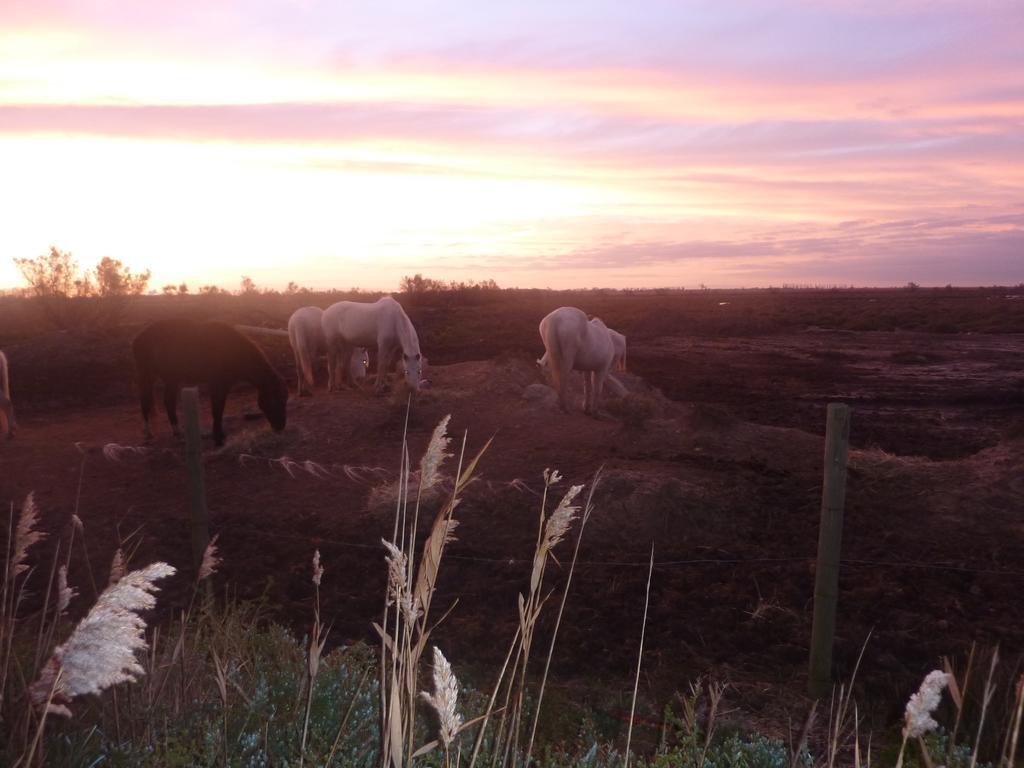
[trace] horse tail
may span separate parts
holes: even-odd
[[[546,325],[543,337],[545,344],[548,367],[551,378],[551,382],[558,395],[559,404],[563,411],[568,410],[567,392],[573,361],[568,358],[568,351],[565,336],[567,332],[563,325],[556,323]]]
[[[312,368],[312,359],[313,353],[311,340],[305,339],[304,343],[300,342],[300,350],[298,354],[301,366],[301,372],[309,389],[312,390],[314,383],[314,376]]]

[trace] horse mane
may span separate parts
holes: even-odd
[[[401,304],[392,298],[398,311],[396,326],[396,331],[398,339],[404,353],[409,354],[407,350],[411,350],[413,354],[421,354],[418,335],[413,324]]]
[[[227,324],[216,321],[212,321],[224,326],[244,342],[243,347],[251,358],[251,362],[255,364],[253,370],[253,384],[258,386],[276,379],[284,383],[284,379],[272,364],[263,349],[252,339],[244,333]]]

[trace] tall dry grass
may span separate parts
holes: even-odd
[[[123,576],[100,594],[92,608],[61,644],[52,647],[60,624],[77,591],[67,583],[67,563],[58,566],[60,547],[56,548],[34,639],[23,659],[15,653],[16,634],[22,621],[18,611],[33,569],[27,564],[30,548],[47,536],[37,528],[40,514],[31,492],[25,499],[15,526],[12,505],[0,610],[0,646],[2,650],[2,673],[0,677],[0,702],[6,727],[4,749],[14,765],[32,765],[37,758],[49,714],[71,717],[70,703],[76,698],[97,693],[145,674],[137,655],[148,648],[144,632],[147,624],[138,614],[153,607],[157,581],[173,574],[175,569],[164,563],[156,563]],[[79,525],[72,523],[72,536]],[[18,669],[12,681],[11,669]]]
[[[742,738],[721,726],[724,685],[693,686],[679,718],[666,718],[659,747],[650,755],[633,754],[631,714],[623,752],[595,741],[574,751],[536,743],[551,663],[600,473],[596,474],[583,504],[581,484],[563,489],[558,471],[544,471],[534,547],[515,606],[519,619],[493,683],[481,693],[460,684],[457,663],[430,641],[451,607],[434,605],[436,585],[459,522],[456,515],[490,441],[468,460],[466,435],[452,452],[447,417],[437,427],[419,464],[414,466],[404,439],[391,538],[382,543],[388,575],[376,655],[358,647],[328,650],[329,624],[321,617],[321,589],[330,589],[330,573],[315,550],[312,561],[313,617],[303,642],[264,620],[260,604],[214,599],[207,587],[215,578],[221,560],[215,536],[206,550],[187,605],[172,621],[149,627],[142,615],[155,603],[156,582],[173,576],[172,566],[160,563],[132,570],[134,533],[120,543],[107,584],[81,622],[71,628],[66,618],[79,590],[67,580],[70,549],[86,539],[77,508],[50,561],[39,563],[40,513],[31,494],[10,517],[0,602],[1,756],[9,765],[90,765],[105,762],[135,765],[333,765],[402,768],[416,766],[591,766],[595,768],[782,765],[800,766],[883,765],[961,768],[1017,765],[1024,701],[1024,676],[1006,683],[997,651],[981,664],[973,650],[961,675],[948,660],[909,698],[897,743],[862,732],[862,713],[853,698],[853,681],[836,687],[823,730],[813,728],[818,705],[814,703],[788,756],[779,744],[759,737]],[[548,567],[575,528],[575,543],[559,589],[552,586]],[[651,596],[652,550],[640,636],[641,655]],[[24,595],[43,586],[40,609],[26,613]],[[539,659],[543,611],[553,612],[544,651]],[[631,707],[635,710],[641,659],[639,653]],[[707,696],[702,717],[696,701]]]

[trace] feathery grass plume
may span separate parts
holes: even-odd
[[[123,445],[115,443],[108,443],[103,446],[102,453],[105,459],[112,462],[121,462],[126,455],[144,455],[149,453],[149,449],[142,446]]]
[[[213,575],[219,567],[222,561],[216,544],[219,534],[215,534],[206,546],[197,578],[197,582],[201,581]]]
[[[57,614],[62,616],[70,602],[77,594],[77,590],[69,587],[67,579],[67,565],[61,565],[58,571],[58,591]]]
[[[552,548],[562,540],[579,510],[579,506],[573,506],[572,503],[581,491],[584,485],[572,485],[549,518],[545,527],[545,542],[548,549]]]
[[[905,708],[905,726],[908,738],[915,738],[923,735],[937,728],[939,724],[933,719],[932,714],[941,701],[941,694],[948,684],[949,680],[948,674],[938,669],[929,673],[925,678],[918,691],[911,696]]]
[[[534,714],[527,746],[524,765],[530,765],[540,714],[552,658],[570,588],[572,583],[583,534],[590,517],[594,510],[594,494],[601,480],[603,469],[603,465],[596,472],[590,485],[582,516],[559,607],[552,632],[547,656],[534,708]]]
[[[535,553],[531,578],[531,594],[538,589],[542,579],[548,555],[553,547],[563,539],[576,515],[580,507],[571,504],[582,489],[583,485],[572,485],[555,509],[547,519]],[[557,477],[556,470],[550,477]],[[539,603],[534,603],[535,607],[539,608]]]
[[[324,646],[326,642],[326,635],[320,617],[320,611],[319,590],[324,570],[321,564],[320,551],[315,549],[312,561],[312,581],[315,586],[314,609],[314,620],[309,645],[307,662],[306,703],[300,750],[299,767],[304,766],[313,694],[313,687],[320,668],[320,662]],[[226,734],[226,719],[225,721],[225,736]]]
[[[434,693],[421,692],[421,697],[429,703],[437,712],[439,719],[439,739],[447,751],[458,732],[462,724],[462,718],[456,711],[458,695],[458,681],[451,668],[450,664],[438,647],[434,646],[433,680],[434,688]]]
[[[546,600],[542,588],[547,561],[551,548],[564,538],[579,508],[571,504],[582,489],[581,485],[573,485],[549,516],[545,514],[549,489],[563,478],[556,470],[544,469],[544,486],[538,523],[537,538],[532,564],[529,589],[525,596],[521,593],[518,597],[519,627],[518,642],[505,691],[505,702],[497,729],[493,750],[497,753],[499,743],[503,745],[505,755],[517,755],[527,688],[526,670],[529,664],[534,635],[541,610]],[[472,762],[479,751],[475,745]]]
[[[46,705],[48,712],[71,717],[68,705],[75,697],[100,691],[125,681],[134,681],[145,672],[134,653],[147,647],[143,632],[147,624],[137,613],[154,607],[156,600],[152,593],[159,590],[153,582],[174,574],[177,570],[164,562],[157,562],[140,570],[129,573],[106,589],[86,616],[76,627],[66,642],[56,648],[37,680],[29,689],[32,702],[38,707]]]
[[[938,727],[938,724],[931,715],[940,703],[942,692],[950,682],[950,674],[940,670],[934,670],[926,676],[918,691],[912,694],[905,707],[905,722],[902,731],[902,740],[896,763],[896,768],[902,768],[907,741],[917,738],[927,763],[931,764],[922,736]]]
[[[9,578],[14,578],[29,568],[25,563],[28,548],[34,544],[46,538],[47,534],[34,528],[39,523],[39,511],[34,500],[34,492],[30,492],[26,497],[23,503],[15,533],[13,557],[10,562],[9,573]]]
[[[381,467],[357,466],[347,465],[341,465],[341,472],[351,481],[362,484],[368,484],[388,475],[388,469]],[[332,465],[333,468],[339,465]]]
[[[126,562],[123,550],[119,547],[115,552],[111,562],[110,573],[108,581],[108,587],[114,585],[124,576],[126,569]]]
[[[244,467],[251,461],[264,462],[269,466],[276,465],[282,468],[294,479],[299,470],[319,479],[329,478],[333,476],[331,472],[321,464],[308,459],[301,461],[296,460],[286,455],[275,458],[267,458],[248,453],[239,453],[238,458],[239,464]]]
[[[385,557],[388,567],[387,605],[392,605],[399,601],[406,584],[407,574],[407,555],[394,544],[382,538],[382,542],[389,554]]]
[[[445,450],[451,442],[450,438],[446,436],[447,427],[451,417],[450,414],[444,417],[435,428],[427,448],[421,460],[420,469],[420,479],[419,488],[420,492],[428,490],[439,480],[439,470],[444,461],[452,455]]]
[[[321,584],[321,581],[324,570],[321,564],[320,554],[318,549],[315,550],[312,562],[313,570],[312,581],[318,588]]]
[[[332,476],[330,473],[323,465],[308,459],[302,462],[302,467],[308,474],[321,479]]]

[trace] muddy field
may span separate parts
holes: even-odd
[[[649,547],[657,547],[643,679],[654,703],[706,672],[733,685],[729,704],[756,714],[772,702],[799,698],[804,687],[819,509],[825,406],[836,400],[852,406],[852,430],[836,659],[839,673],[848,675],[868,632],[873,632],[860,673],[866,696],[898,702],[942,654],[963,654],[972,641],[1000,645],[1008,657],[1024,649],[1024,630],[1017,619],[1024,580],[1024,323],[1016,325],[1021,303],[985,304],[987,315],[934,311],[941,333],[920,322],[878,330],[854,329],[883,299],[864,297],[854,312],[822,295],[815,311],[786,309],[784,296],[750,309],[743,295],[699,297],[663,322],[650,321],[635,297],[532,295],[496,306],[446,305],[438,299],[409,308],[430,361],[429,382],[410,415],[409,444],[416,460],[439,419],[450,412],[452,435],[467,433],[470,452],[495,436],[458,514],[462,525],[441,569],[439,605],[459,601],[435,636],[452,662],[487,680],[515,630],[517,593],[527,586],[544,468],[557,467],[569,482],[585,482],[604,465],[553,665],[555,698],[609,702],[611,691],[627,691],[638,640]],[[240,387],[228,402],[228,445],[207,444],[206,473],[212,531],[218,533],[225,563],[217,584],[243,597],[265,596],[268,612],[302,631],[311,611],[310,555],[319,547],[327,570],[322,595],[334,642],[372,638],[370,624],[380,613],[385,573],[380,537],[390,534],[393,516],[386,487],[397,477],[405,404],[363,392],[325,394],[322,377],[315,397],[291,400],[288,429],[277,435],[248,415],[256,409],[252,392]],[[9,358],[21,432],[0,448],[0,499],[7,505],[34,489],[50,532],[65,535],[80,481],[88,560],[76,550],[70,578],[87,598],[104,581],[117,541],[132,536],[137,564],[159,558],[183,566],[189,562],[188,510],[181,448],[160,416],[155,443],[115,461],[103,456],[104,444],[141,446],[141,429],[126,346],[145,318],[182,308],[155,302],[116,328],[87,333],[0,331]],[[625,401],[608,400],[606,419],[562,414],[538,388],[536,322],[551,305],[588,303],[610,324],[631,336]],[[262,308],[185,306],[186,311],[279,327],[286,314],[276,299]],[[284,340],[259,339],[294,385],[294,366]],[[318,477],[274,461],[282,457],[321,464],[330,474]],[[164,611],[187,599],[185,586],[170,587]],[[1014,332],[952,333],[951,323]],[[701,312],[719,312],[736,320],[711,325]],[[907,310],[887,295],[884,311]]]

